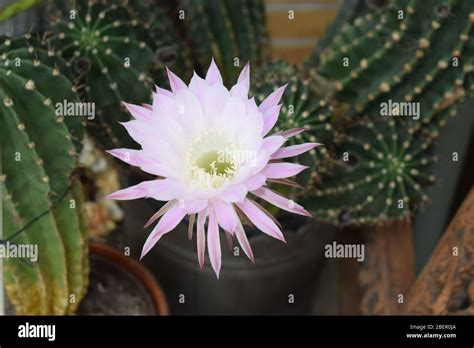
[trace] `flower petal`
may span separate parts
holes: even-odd
[[[266,177],[262,174],[259,173],[252,176],[247,179],[244,184],[246,185],[248,190],[251,191],[255,190],[259,188],[264,185],[265,185],[266,179]]]
[[[280,195],[265,187],[262,187],[252,192],[252,193],[261,198],[282,209],[293,213],[305,216],[311,217],[311,214],[307,211],[300,205],[293,201]]]
[[[274,133],[274,135],[280,135],[288,139],[301,133],[307,130],[304,128],[299,127],[301,128],[294,128],[284,131],[282,131]]]
[[[246,199],[241,203],[236,203],[238,207],[239,207],[255,226],[263,232],[281,241],[285,241],[284,237],[281,231],[277,225],[273,222],[271,218],[267,216],[264,212],[248,199]]]
[[[169,80],[171,89],[173,93],[175,93],[179,90],[183,88],[187,88],[186,84],[175,74],[167,67],[166,68],[167,73]]]
[[[275,125],[278,119],[281,107],[281,104],[268,108],[267,110],[263,111],[262,110],[263,116],[264,124],[263,126],[262,135],[266,135]]]
[[[166,212],[160,220],[157,225],[150,234],[147,239],[143,247],[140,259],[142,259],[151,249],[158,241],[163,235],[173,230],[184,217],[186,215],[186,211],[178,205],[175,205]]]
[[[281,147],[287,139],[281,136],[277,135],[272,135],[274,136],[270,136],[263,139],[262,147],[267,153],[271,155]]]
[[[208,201],[206,200],[194,200],[190,201],[185,201],[181,203],[180,201],[180,203],[185,210],[189,214],[193,214],[198,213],[198,212],[203,210],[207,205]]]
[[[203,211],[198,214],[197,225],[197,249],[199,265],[202,270],[204,263],[205,252],[206,238],[204,228],[207,212]]]
[[[232,205],[232,204],[216,199],[213,204],[219,225],[226,231],[233,234],[235,230],[237,225],[238,219],[237,215]]]
[[[286,178],[291,177],[296,175],[308,167],[298,164],[282,162],[283,163],[270,163],[260,172],[268,178],[275,179]]]
[[[291,157],[299,155],[312,149],[323,144],[318,143],[305,143],[303,144],[294,145],[290,146],[281,148],[272,154],[271,159],[279,159]]]
[[[205,80],[207,81],[209,85],[213,85],[217,83],[222,85],[223,81],[221,75],[213,58],[212,58],[210,66],[207,72]]]
[[[238,79],[238,83],[233,86],[230,92],[232,96],[239,97],[247,99],[250,85],[250,68],[249,63],[247,63],[242,70],[240,74]]]
[[[238,224],[236,229],[235,232],[237,239],[243,250],[247,256],[251,261],[253,263],[255,262],[253,253],[249,242],[244,229],[240,221],[238,221]]]
[[[106,152],[119,159],[126,163],[131,165],[134,166],[140,166],[142,161],[141,162],[140,158],[143,154],[142,150],[137,150],[124,148],[120,148],[118,149],[106,150]]]
[[[173,93],[170,91],[163,88],[158,87],[160,86],[155,85],[156,92],[158,95],[162,95],[168,97],[173,97]]]
[[[221,193],[219,194],[219,198],[226,202],[232,203],[236,202],[240,202],[244,199],[247,194],[248,191],[246,186],[242,184],[236,184],[238,185],[233,185],[225,190]]]
[[[244,82],[248,84],[249,86],[250,82],[250,64],[248,61],[246,64],[239,75],[238,80],[237,82],[239,83]]]
[[[170,209],[178,202],[176,200],[172,200],[170,201],[169,201],[160,208],[148,221],[145,225],[144,228],[146,228],[150,226],[152,224]]]
[[[285,86],[282,86],[269,95],[264,101],[260,104],[259,109],[262,113],[277,105],[282,97],[287,86],[287,84],[283,85]]]
[[[151,180],[149,181],[145,181],[138,184],[115,192],[108,195],[104,197],[104,199],[123,200],[131,200],[139,198],[150,197],[150,190],[156,185],[160,185],[160,180]]]
[[[193,72],[193,75],[190,82],[189,86],[189,90],[203,103],[205,94],[209,88],[209,84],[203,79],[199,76],[198,76],[196,72]]]
[[[138,120],[145,121],[149,120],[151,116],[152,112],[147,108],[142,106],[131,104],[124,102],[122,102],[122,103],[134,118]]]
[[[209,219],[207,241],[208,251],[211,264],[216,274],[217,278],[219,278],[219,276],[221,265],[221,248],[220,243],[218,223],[217,221],[216,214],[212,206],[209,209]]]

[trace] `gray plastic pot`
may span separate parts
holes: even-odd
[[[334,229],[330,226],[313,222],[304,226],[297,231],[284,231],[286,244],[260,233],[249,239],[255,256],[255,265],[249,261],[238,244],[234,242],[234,250],[230,251],[224,233],[221,233],[222,267],[219,280],[217,279],[206,255],[205,267],[200,271],[197,258],[195,237],[190,241],[187,236],[187,225],[181,224],[173,231],[164,236],[142,261],[155,275],[164,289],[169,305],[171,314],[226,314],[230,315],[241,314],[293,314],[310,313],[315,283],[322,263],[324,245],[333,237]],[[130,247],[133,256],[139,256],[143,244],[151,229],[144,230],[143,225],[156,210],[144,200],[124,202],[125,218],[123,225],[123,245]]]

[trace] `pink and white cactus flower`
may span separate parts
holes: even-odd
[[[189,234],[191,239],[196,222],[198,262],[202,270],[207,238],[207,247],[211,264],[218,278],[221,266],[221,251],[219,228],[223,229],[230,240],[235,237],[250,260],[254,263],[254,256],[237,211],[246,216],[260,231],[282,241],[286,240],[274,219],[252,199],[252,195],[290,212],[306,216],[311,216],[303,207],[266,187],[267,181],[282,181],[301,172],[306,166],[281,161],[282,159],[298,155],[310,150],[320,144],[311,143],[282,147],[289,138],[303,132],[302,127],[268,135],[278,119],[281,106],[280,101],[286,86],[282,86],[272,93],[258,106],[253,98],[249,98],[250,72],[249,63],[243,68],[236,84],[229,90],[225,86],[216,64],[212,61],[204,80],[195,73],[188,86],[168,69],[171,91],[157,87],[152,104],[141,106],[123,103],[135,119],[123,124],[131,137],[141,145],[141,150],[115,149],[107,152],[133,166],[158,177],[110,194],[107,198],[119,200],[131,200],[145,197],[167,202],[150,220],[145,226],[149,226],[161,217],[144,244],[141,257],[145,256],[161,237],[174,229],[189,214]],[[206,219],[208,228],[206,237],[205,226]]]

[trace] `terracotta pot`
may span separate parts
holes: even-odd
[[[169,315],[168,303],[161,288],[151,273],[139,262],[132,257],[126,256],[120,251],[103,243],[95,242],[90,242],[89,247],[92,267],[90,272],[94,272],[94,260],[98,258],[101,262],[105,262],[116,269],[118,276],[122,276],[130,283],[134,283],[137,288],[137,293],[145,291],[149,296],[148,302],[154,307],[150,310],[153,314],[162,315]],[[79,314],[98,314],[96,313],[88,313],[87,304],[92,299],[88,299],[89,292],[83,301],[79,310]],[[91,287],[93,282],[94,279],[91,279]],[[120,314],[131,314],[129,313],[117,313]],[[121,275],[124,270],[126,274]]]

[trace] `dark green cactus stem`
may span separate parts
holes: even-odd
[[[398,122],[392,119],[375,121],[365,120],[349,128],[338,151],[339,164],[334,168],[332,173],[316,184],[311,194],[305,197],[305,204],[318,218],[337,224],[355,224],[378,223],[391,219],[397,219],[411,214],[424,203],[428,201],[428,197],[423,191],[425,186],[433,183],[435,179],[428,171],[430,164],[436,161],[436,157],[428,155],[433,140],[423,135],[413,124]]]
[[[345,155],[351,160],[348,164],[342,161],[329,175],[323,175],[320,182],[316,183],[315,193],[307,197],[307,203],[314,211],[315,216],[337,223],[367,223],[395,219],[412,214],[427,197],[423,192],[424,186],[435,179],[425,171],[434,158],[430,156],[430,148],[438,136],[448,117],[455,115],[458,104],[464,100],[468,90],[472,90],[472,78],[474,2],[453,0],[410,1],[395,2],[374,14],[355,20],[342,30],[338,40],[329,45],[322,56],[320,65],[311,67],[316,77],[320,76],[334,84],[337,90],[330,98],[330,102],[346,123],[350,125],[337,150],[339,158]],[[420,108],[418,115],[404,115],[400,107],[392,110],[392,119],[383,118],[381,112],[383,104],[388,102],[403,103]],[[349,58],[349,65],[344,65],[344,58]]]
[[[27,36],[19,39],[5,39],[0,46],[0,92],[2,123],[2,198],[4,205],[3,217],[6,222],[5,237],[15,243],[37,243],[40,256],[38,263],[27,267],[34,268],[27,271],[19,259],[8,259],[5,272],[7,280],[6,288],[18,314],[61,314],[74,311],[85,291],[83,261],[85,250],[85,239],[79,228],[79,215],[83,213],[78,211],[70,194],[71,174],[76,162],[76,150],[73,141],[81,142],[83,134],[80,118],[57,115],[56,105],[65,101],[73,103],[80,102],[72,84],[60,71],[66,64],[51,50],[46,50],[42,42]],[[23,278],[30,293],[35,295],[30,299],[21,296]]]
[[[127,7],[130,11],[132,17],[138,21],[143,22],[143,35],[148,46],[154,51],[156,60],[158,64],[154,73],[154,77],[155,83],[162,87],[168,85],[168,81],[165,67],[168,67],[185,81],[191,79],[193,68],[193,63],[191,59],[191,53],[188,46],[181,38],[172,20],[156,0],[144,0],[142,1],[124,1],[129,4]],[[175,22],[180,22],[179,18],[180,14],[176,14]]]
[[[149,102],[152,90],[152,81],[150,77],[151,72],[155,65],[155,59],[153,51],[148,47],[143,36],[144,30],[141,23],[131,15],[130,11],[127,7],[102,1],[92,1],[78,0],[75,8],[61,12],[57,11],[56,18],[53,22],[53,30],[54,34],[51,41],[72,66],[81,83],[85,84],[85,100],[95,103],[97,119],[88,122],[88,129],[98,142],[108,149],[114,147],[131,147],[136,146],[126,134],[126,130],[117,122],[130,120],[130,116],[122,106],[122,101],[139,104]]]
[[[268,56],[268,36],[265,29],[265,19],[263,2],[260,0],[256,1],[238,0],[215,0],[203,1],[181,0],[179,9],[183,11],[185,17],[184,22],[188,40],[191,44],[191,48],[198,64],[202,70],[206,70],[213,57],[221,69],[225,83],[229,85],[234,83],[243,65],[249,61],[255,66],[261,64]]]
[[[462,79],[463,65],[465,61],[461,56],[464,48],[472,35],[472,23],[469,19],[469,15],[474,9],[474,4],[470,2],[452,0],[448,1],[433,0],[427,1],[411,0],[397,10],[386,10],[381,13],[381,17],[376,26],[382,27],[382,23],[392,23],[383,25],[384,30],[391,29],[382,37],[360,50],[349,49],[346,55],[340,53],[336,54],[330,52],[338,52],[339,45],[329,46],[326,53],[332,59],[323,59],[317,71],[321,75],[334,83],[339,91],[336,96],[336,100],[354,105],[356,112],[363,113],[380,104],[380,100],[394,99],[396,93],[408,101],[416,101],[416,96],[421,94],[428,86],[433,85],[432,89],[441,88],[449,88],[454,82],[436,84],[437,75],[447,74]],[[365,34],[366,39],[359,40],[356,35],[352,35],[353,42],[369,42],[368,35],[373,36],[373,31]],[[452,13],[445,15],[440,14],[439,6],[447,7]],[[459,67],[453,66],[453,59],[456,55],[459,59]],[[343,58],[348,58],[349,66],[344,66]],[[357,19],[350,27],[354,29],[357,25]],[[400,10],[403,10],[403,19],[399,19]],[[391,19],[383,21],[387,17]]]

